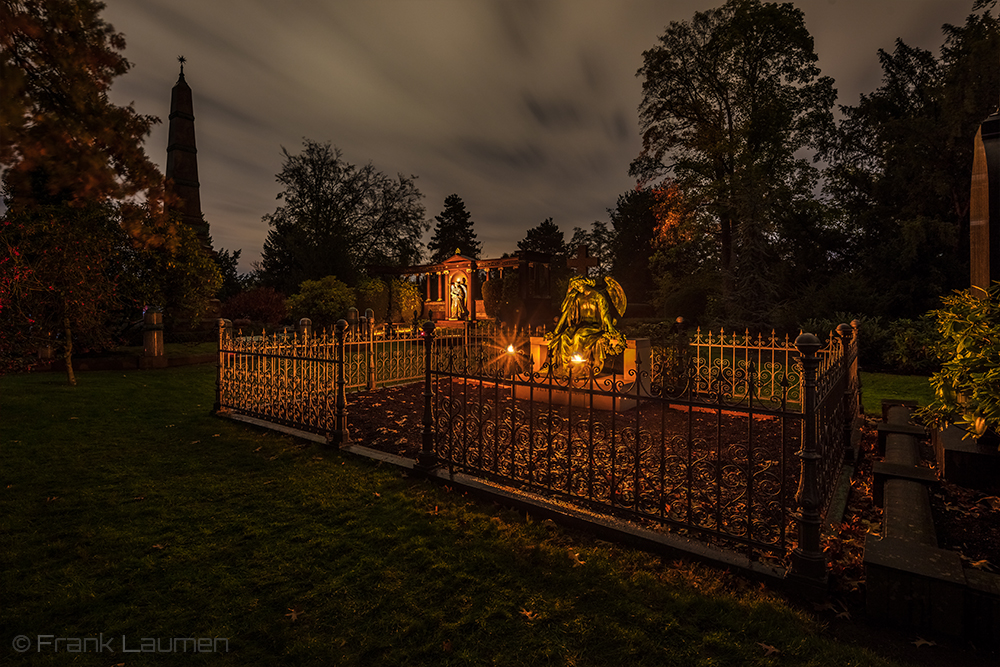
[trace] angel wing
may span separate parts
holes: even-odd
[[[619,317],[623,317],[625,313],[627,302],[625,294],[623,289],[617,281],[609,276],[604,278],[608,296],[618,312]]]

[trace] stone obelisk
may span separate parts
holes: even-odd
[[[974,292],[983,294],[974,288],[985,290],[995,281],[1000,280],[1000,109],[982,122],[974,140],[974,149],[970,209],[970,281]]]
[[[185,79],[183,68],[185,60],[181,55],[179,79],[172,89],[169,120],[166,170],[165,175],[172,183],[172,192],[181,200],[178,205],[183,222],[195,230],[203,246],[208,252],[212,252],[208,223],[204,219],[201,209],[194,121],[192,91]]]

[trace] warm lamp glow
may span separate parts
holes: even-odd
[[[579,355],[574,355],[571,360],[575,363],[581,363],[585,360]]]
[[[507,351],[509,354],[513,354],[515,353],[515,349],[513,345],[512,344],[507,346]]]

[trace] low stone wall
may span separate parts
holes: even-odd
[[[937,482],[935,471],[920,465],[918,437],[924,435],[923,429],[910,423],[911,405],[898,404],[883,406],[884,423],[879,426],[879,452],[884,458],[873,466],[873,498],[883,506],[883,529],[881,538],[871,535],[866,539],[864,563],[866,571],[868,612],[873,619],[893,626],[969,640],[978,647],[1000,647],[1000,575],[964,567],[961,558],[956,552],[939,548],[930,505],[930,491]]]

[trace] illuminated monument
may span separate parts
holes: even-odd
[[[970,281],[973,288],[988,289],[992,282],[1000,280],[1000,109],[982,122],[974,140],[974,148],[970,208]]]

